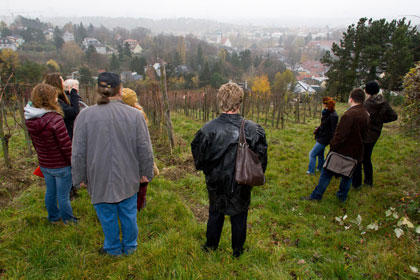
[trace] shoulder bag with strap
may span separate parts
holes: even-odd
[[[357,160],[340,154],[332,151],[331,150],[328,154],[324,164],[323,167],[324,168],[330,171],[343,176],[351,178],[355,169],[357,164]]]
[[[245,119],[243,119],[241,123],[238,146],[236,157],[235,176],[235,180],[240,184],[252,186],[259,186],[265,184],[265,179],[263,169],[257,154],[252,151],[246,141],[244,128],[245,124]]]

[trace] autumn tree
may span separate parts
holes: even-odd
[[[269,103],[269,97],[271,93],[271,89],[269,80],[268,79],[267,75],[260,75],[262,76],[257,76],[254,80],[251,88],[252,90],[255,95],[256,104],[257,108],[257,122],[259,122],[259,116],[262,104],[263,105],[267,105],[267,103]],[[265,122],[267,122],[268,112],[267,106],[266,107],[266,117]]]
[[[292,71],[286,70],[282,73],[278,72],[275,76],[273,86],[273,103],[272,122],[272,126],[274,126],[274,121],[276,117],[276,126],[278,129],[280,120],[282,121],[282,129],[284,126],[284,115],[287,103],[289,99],[289,95],[293,90],[296,80],[296,79]]]
[[[61,69],[60,68],[58,64],[55,60],[51,59],[49,60],[48,60],[46,64],[48,71],[49,72],[57,72]]]
[[[180,36],[178,39],[177,50],[179,54],[180,58],[181,64],[185,64],[186,62],[186,53],[185,40],[183,36]]]
[[[61,56],[63,60],[63,62],[67,64],[70,67],[74,67],[79,66],[82,62],[82,61],[84,54],[83,50],[79,47],[79,45],[74,42],[67,42],[62,46],[61,51]]]

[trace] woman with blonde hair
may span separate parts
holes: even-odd
[[[64,88],[64,81],[62,77],[59,73],[52,73],[46,75],[44,79],[44,83],[52,86],[56,89],[58,96],[58,101],[64,113],[64,121],[69,135],[71,140],[73,137],[73,128],[75,119],[80,111],[79,102],[79,97],[76,91],[70,91],[69,98],[66,94]]]
[[[33,90],[31,96],[31,101],[25,108],[25,122],[33,144],[37,153],[40,168],[44,176],[46,185],[45,201],[49,222],[56,222],[62,219],[64,223],[71,221],[75,222],[78,220],[74,217],[70,201],[69,194],[72,186],[71,167],[71,159],[72,145],[63,120],[63,112],[57,101],[58,97],[56,89],[50,85],[44,84],[38,84]]]
[[[126,104],[137,109],[142,112],[143,115],[147,124],[148,124],[148,119],[142,107],[138,102],[138,100],[136,92],[129,88],[123,88],[122,91],[122,101]],[[148,184],[148,182],[141,182],[140,185],[139,192],[137,198],[137,208],[139,212],[142,209],[146,206],[146,196]],[[154,176],[158,176],[159,174],[159,170],[157,167],[156,163],[154,163]]]

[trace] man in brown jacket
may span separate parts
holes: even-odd
[[[365,95],[364,90],[357,88],[351,91],[349,99],[349,105],[351,106],[344,114],[341,118],[336,130],[333,138],[330,144],[331,150],[345,156],[353,158],[360,162],[363,160],[363,143],[367,133],[369,125],[369,114],[363,106]],[[323,169],[322,170],[318,184],[310,196],[303,197],[302,199],[309,200],[321,200],[322,196],[329,184],[331,179],[335,174],[329,170]],[[338,199],[342,202],[346,200],[351,184],[351,178],[342,176],[340,186],[337,195]]]

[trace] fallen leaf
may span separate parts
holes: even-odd
[[[304,259],[302,259],[298,261],[298,264],[305,264],[306,263]]]
[[[398,239],[399,237],[400,239],[401,234],[402,236],[403,234],[404,233],[402,229],[398,228],[394,228],[396,229],[394,231]]]
[[[420,225],[418,226],[417,226],[416,230],[415,230],[417,234],[420,234]]]
[[[344,230],[347,230],[351,228],[351,225],[343,227],[346,229]]]
[[[358,214],[356,221],[357,225],[360,225],[362,221],[362,217],[359,215]]]
[[[390,210],[388,210],[385,212],[386,216],[387,217],[388,217],[392,215],[392,211]]]
[[[393,215],[394,219],[398,219],[399,215],[398,217],[397,213],[394,212]]]
[[[397,224],[398,226],[405,225],[409,228],[414,228],[414,225],[410,222],[408,218],[404,217],[402,217],[398,222]]]
[[[412,272],[416,274],[418,274],[419,273],[418,268],[413,266],[409,266]]]
[[[378,225],[376,221],[372,223],[367,226],[367,229],[372,230],[373,230],[377,231],[378,229]]]
[[[347,215],[344,215],[342,219],[345,220],[347,219]]]

